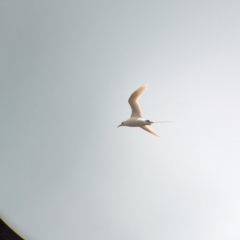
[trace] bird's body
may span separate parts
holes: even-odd
[[[130,118],[125,121],[124,120],[124,125],[122,126],[135,127],[141,127],[147,125],[151,125],[147,122],[145,122],[147,121],[141,118],[136,118],[132,117]]]
[[[128,101],[131,107],[132,111],[131,117],[125,121],[121,123],[118,127],[122,126],[135,127],[140,127],[144,130],[156,136],[160,137],[156,132],[151,129],[148,125],[150,125],[154,123],[153,121],[143,119],[140,106],[138,102],[138,100],[145,90],[146,90],[147,86],[148,85],[144,85],[140,87],[135,91],[133,92]]]

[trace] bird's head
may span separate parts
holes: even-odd
[[[121,124],[116,127],[118,127],[125,126],[124,122],[121,123]]]

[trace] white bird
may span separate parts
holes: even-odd
[[[138,102],[138,100],[146,89],[148,85],[147,84],[140,87],[135,91],[133,92],[128,101],[131,107],[132,111],[131,117],[125,121],[121,123],[118,127],[124,126],[133,127],[139,127],[146,131],[158,137],[160,137],[156,132],[151,129],[148,125],[150,125],[154,123],[153,121],[143,119],[140,106]],[[167,122],[169,121],[165,121],[163,122]]]

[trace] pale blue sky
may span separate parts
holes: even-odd
[[[240,236],[240,142],[239,138],[240,130],[240,72],[239,68],[240,56],[240,2],[236,0],[221,1],[217,0],[199,1],[102,1],[62,1],[15,0],[0,2],[0,79],[1,83],[0,94],[0,164],[0,217],[7,221],[26,239],[43,240],[61,239],[112,240],[239,240]],[[161,140],[140,129],[115,127],[130,116],[130,108],[126,100],[136,88],[147,83],[149,87],[140,100],[144,117],[155,120],[172,120],[174,123],[154,125],[153,129],[165,138]]]

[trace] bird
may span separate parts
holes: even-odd
[[[160,137],[156,132],[149,127],[149,125],[151,125],[154,123],[158,123],[149,120],[145,120],[142,116],[142,113],[141,108],[138,102],[139,99],[148,86],[147,84],[141,86],[132,93],[128,101],[129,105],[130,104],[132,111],[130,118],[124,121],[118,126],[117,127],[127,126],[130,127],[139,127],[148,132],[158,137]],[[161,121],[164,122],[170,122],[168,121]]]

